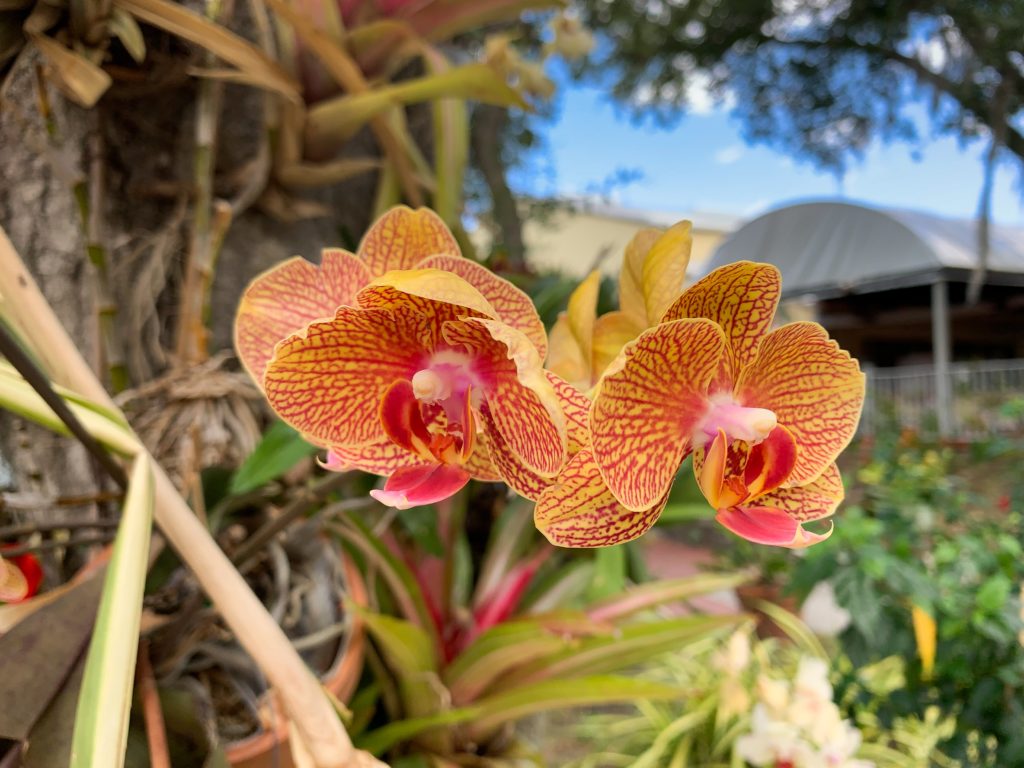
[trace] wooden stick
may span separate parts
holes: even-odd
[[[195,576],[237,638],[278,694],[317,768],[342,768],[383,765],[365,753],[357,751],[317,680],[288,641],[287,637],[190,509],[162,468],[154,461],[156,523]],[[0,288],[5,316],[42,360],[54,381],[112,410],[119,411],[60,323],[2,228],[0,228]]]

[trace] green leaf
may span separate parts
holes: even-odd
[[[90,766],[122,767],[127,738],[138,637],[154,507],[154,481],[149,456],[143,452],[135,460],[119,527],[106,575],[78,702],[72,745],[71,768],[86,768]]]
[[[594,557],[595,569],[588,595],[589,600],[596,600],[619,594],[625,589],[627,577],[628,562],[625,544],[596,549]]]
[[[994,614],[999,613],[1009,596],[1012,585],[1007,577],[1001,573],[989,578],[979,587],[975,597],[977,606],[981,611],[987,614]]]
[[[317,449],[301,437],[298,432],[283,422],[278,421],[271,425],[255,448],[235,474],[231,481],[230,492],[235,495],[245,494],[262,486],[286,473],[303,459],[315,453]]]
[[[691,577],[669,580],[651,582],[628,590],[623,594],[606,599],[589,607],[586,612],[595,621],[615,620],[641,611],[672,602],[683,601],[701,595],[732,589],[750,580],[753,574],[746,571],[719,574],[703,573]]]
[[[370,612],[352,604],[351,608],[365,621],[368,631],[381,648],[383,656],[396,678],[406,713],[414,717],[421,717],[435,714],[443,708],[442,691],[437,666],[438,655],[432,639],[424,630],[409,621]]]
[[[486,733],[503,724],[544,711],[580,706],[589,706],[641,699],[664,699],[680,697],[684,693],[675,687],[634,678],[610,676],[596,676],[575,680],[569,686],[563,681],[547,681],[523,687],[513,692],[481,700],[477,705],[448,711],[431,717],[400,721],[375,730],[359,741],[358,746],[374,754],[379,754],[428,730],[462,724],[470,735]]]
[[[385,544],[360,521],[353,516],[343,520],[333,529],[341,536],[343,540],[360,552],[369,562],[373,570],[383,578],[407,620],[416,624],[425,631],[433,630],[434,624],[417,580],[407,565],[391,553]],[[438,650],[436,658],[441,658]]]
[[[382,86],[363,93],[347,94],[323,101],[309,110],[305,134],[308,150],[314,154],[341,145],[371,119],[392,107],[443,98],[468,99],[500,106],[527,106],[520,96],[492,67],[479,63],[469,63],[440,73]]]
[[[495,685],[507,690],[523,683],[609,673],[646,661],[653,656],[681,648],[689,644],[719,637],[748,618],[743,615],[691,616],[675,619],[661,620],[611,628],[601,635],[583,638],[552,654],[532,660]]]
[[[121,42],[125,49],[136,63],[142,63],[146,55],[145,42],[141,30],[133,17],[121,8],[114,8],[110,16],[109,28],[111,33]]]
[[[444,678],[455,704],[462,705],[470,703],[479,697],[495,681],[512,670],[540,657],[546,657],[569,646],[573,642],[572,638],[564,633],[551,631],[542,619],[519,619],[501,623],[485,631],[464,651],[449,664],[444,673]],[[564,623],[572,623],[573,616],[564,616]],[[581,623],[586,619],[580,614]]]
[[[88,404],[81,396],[72,394],[62,389],[56,389],[67,402],[69,408],[86,430],[98,441],[113,452],[132,457],[142,449],[140,445],[122,418],[112,418],[106,410],[93,404]],[[32,387],[8,364],[0,362],[0,406],[59,434],[68,435],[68,429]]]

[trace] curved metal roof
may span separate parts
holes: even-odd
[[[721,244],[710,259],[709,269],[737,260],[766,261],[781,268],[785,297],[813,294],[823,298],[848,293],[865,293],[895,288],[929,284],[941,279],[965,279],[977,263],[975,221],[947,219],[916,211],[883,209],[845,202],[826,201],[792,204],[771,211],[744,224]],[[994,224],[991,229],[987,282],[1024,285],[1024,229]]]

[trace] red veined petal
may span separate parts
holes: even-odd
[[[423,321],[421,316],[405,310],[360,310],[342,307],[333,320],[311,324],[305,333],[293,336],[279,345],[265,375],[265,390],[270,405],[282,419],[320,445],[362,445],[381,442],[386,436],[379,415],[379,405],[382,397],[395,380],[412,378],[426,352],[422,345]]]
[[[545,476],[554,476],[564,463],[566,454],[566,432],[565,419],[557,396],[542,367],[536,348],[523,333],[499,321],[480,318],[468,318],[462,321],[445,323],[444,336],[450,344],[465,347],[474,358],[474,369],[480,379],[483,398],[489,407],[491,428],[496,429],[509,449],[527,469]]]
[[[807,522],[830,517],[844,498],[845,493],[838,467],[834,463],[829,465],[820,477],[804,485],[777,489],[757,499],[757,505],[768,506],[782,511],[798,522]]]
[[[796,463],[786,485],[802,485],[820,476],[852,439],[860,417],[865,394],[865,380],[856,360],[829,338],[826,331],[817,323],[797,322],[778,328],[764,337],[754,361],[741,372],[736,385],[735,398],[741,405],[770,409],[795,438],[798,449]]]
[[[370,491],[370,495],[382,504],[399,509],[403,509],[430,504],[449,498],[460,490],[470,480],[470,475],[463,467],[447,464],[434,464],[400,469],[388,478],[383,490],[374,489]]]
[[[433,256],[418,264],[418,269],[438,269],[458,276],[477,289],[495,311],[496,318],[521,331],[533,342],[542,360],[547,354],[547,335],[542,321],[530,297],[509,281],[495,274],[485,267],[469,259],[451,256]]]
[[[463,466],[471,475],[474,480],[485,482],[501,482],[503,478],[492,460],[486,440],[482,434],[478,434],[475,439],[473,451]]]
[[[755,543],[792,548],[803,548],[825,540],[832,534],[832,526],[825,534],[815,534],[804,529],[799,523],[782,510],[761,506],[737,507],[720,510],[715,519],[729,530],[742,538]]]
[[[405,379],[398,379],[386,391],[380,402],[380,419],[385,432],[395,444],[426,461],[431,462],[440,458],[431,449],[432,437],[423,419],[420,409],[420,403],[415,396],[411,382]]]
[[[370,227],[359,246],[358,254],[363,260],[372,276],[376,277],[392,270],[412,269],[425,258],[440,254],[461,257],[461,251],[456,240],[441,218],[431,210],[423,208],[413,210],[404,206],[397,206],[385,213]]]
[[[379,442],[358,446],[336,446],[329,449],[325,460],[319,461],[322,467],[331,471],[345,471],[356,470],[383,476],[389,476],[399,469],[422,465],[426,462],[417,455],[412,454],[406,449],[386,438]]]
[[[781,275],[774,265],[742,261],[718,268],[683,292],[664,314],[663,322],[686,318],[706,318],[719,324],[725,332],[727,345],[720,372],[716,377],[713,390],[731,390],[741,369],[753,361],[761,340],[771,327],[781,293]]]
[[[503,481],[515,492],[525,498],[536,501],[555,480],[552,476],[542,476],[526,467],[515,452],[505,442],[500,431],[494,424],[488,403],[484,402],[481,406],[481,415],[483,419],[485,438],[491,461]]]
[[[650,509],[664,497],[682,461],[690,451],[692,434],[707,410],[706,388],[720,361],[724,345],[724,336],[719,326],[707,320],[680,320],[659,325],[643,333],[625,348],[623,354],[602,379],[592,407],[590,420],[594,457],[611,492],[626,508],[638,511]]]
[[[589,413],[592,402],[587,395],[551,371],[546,371],[546,376],[553,387],[566,421],[567,447],[569,454],[574,454],[584,447],[589,446],[590,439]]]
[[[356,292],[371,280],[369,272],[361,261],[348,252],[338,249],[324,249],[320,268],[299,257],[290,258],[256,277],[243,293],[236,315],[234,329],[234,344],[243,365],[258,385],[262,386],[264,372],[276,344],[316,320],[333,317],[339,306],[354,304]]]
[[[717,509],[741,505],[781,486],[788,478],[795,464],[797,450],[794,438],[785,427],[778,426],[762,441],[754,445],[742,440],[729,441],[722,429],[708,448],[698,447],[694,448],[694,472],[703,493],[711,505]]]
[[[632,511],[620,504],[605,484],[591,450],[585,447],[571,459],[559,474],[556,482],[539,497],[535,509],[535,525],[550,542],[558,546],[577,548],[610,546],[634,540],[650,529],[658,519],[668,500],[668,488],[657,503],[644,510]]]

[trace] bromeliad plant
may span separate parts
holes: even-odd
[[[555,544],[568,547],[607,546],[635,539],[655,524],[683,460],[692,453],[696,479],[722,525],[746,539],[764,544],[803,548],[829,536],[804,529],[803,523],[832,516],[844,492],[834,461],[853,436],[865,394],[858,364],[815,323],[794,323],[770,331],[781,290],[780,275],[772,265],[742,262],[721,268],[680,293],[690,249],[689,225],[683,222],[664,233],[644,231],[629,245],[620,282],[620,311],[595,319],[596,275],[583,282],[552,332],[552,350],[531,299],[506,281],[463,256],[442,221],[429,211],[395,208],[373,225],[356,253],[325,250],[319,269],[296,257],[257,278],[243,297],[236,323],[236,340],[241,358],[279,416],[327,452],[325,465],[332,469],[360,469],[389,478],[373,495],[387,505],[402,508],[440,501],[459,491],[469,480],[500,481],[536,503],[536,526]]]
[[[750,574],[704,574],[686,579],[645,584],[601,601],[585,602],[579,596],[593,576],[593,562],[550,547],[535,534],[523,500],[515,500],[499,515],[477,567],[472,566],[463,518],[465,491],[450,502],[439,505],[439,526],[416,511],[398,517],[400,523],[379,534],[379,512],[366,520],[350,515],[331,525],[364,567],[378,610],[360,612],[380,654],[370,658],[373,682],[351,701],[353,737],[363,748],[385,757],[394,766],[511,765],[545,764],[514,738],[509,726],[521,718],[554,709],[678,696],[674,686],[615,674],[661,653],[719,640],[745,619],[741,616],[657,616],[652,608],[738,585]]]

